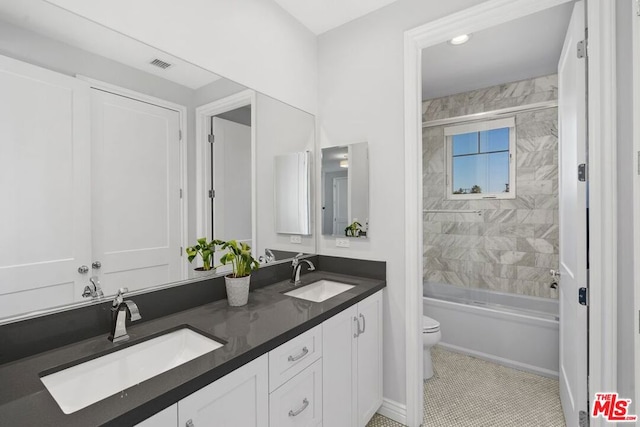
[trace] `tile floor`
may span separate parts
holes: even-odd
[[[465,355],[447,351],[436,346],[432,351],[435,375],[424,383],[424,427],[566,427],[559,398],[558,381],[513,369]],[[380,415],[376,414],[366,427],[398,427],[402,425]]]

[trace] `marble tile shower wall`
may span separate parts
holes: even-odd
[[[557,292],[550,289],[549,269],[558,269],[558,165],[557,108],[516,113],[516,198],[508,200],[446,200],[445,195],[445,163],[444,126],[423,128],[423,163],[424,209],[480,210],[481,214],[463,213],[429,213],[424,215],[424,279],[431,282],[446,283],[462,287],[481,288],[526,295],[557,298]],[[557,75],[550,75],[426,101],[423,104],[423,121],[446,118],[557,99]]]

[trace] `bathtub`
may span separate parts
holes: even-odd
[[[439,321],[441,326],[442,338],[439,345],[447,349],[467,354],[514,368],[550,377],[558,378],[559,356],[559,308],[557,300],[503,293],[478,289],[462,288],[445,284],[431,283],[424,283],[423,314]]]

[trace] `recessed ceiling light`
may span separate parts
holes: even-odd
[[[465,43],[470,39],[470,35],[466,34],[465,34],[454,37],[448,42],[452,45],[460,45]]]

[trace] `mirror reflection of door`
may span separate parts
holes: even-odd
[[[348,224],[348,178],[346,177],[337,177],[333,178],[333,225],[334,223],[333,235],[339,235],[344,234],[344,231]]]
[[[223,240],[235,240],[246,243],[253,247],[251,217],[251,109],[249,105],[219,115],[211,117],[211,134],[214,135],[211,153],[212,175],[211,187],[215,192],[211,200],[211,220],[212,238]],[[219,265],[219,256],[215,256],[214,263]]]
[[[179,111],[95,89],[91,89],[92,175],[92,259],[102,265],[91,274],[99,276],[105,294],[112,294],[122,287],[127,287],[130,291],[161,283],[175,282],[182,279],[181,252],[181,220],[180,116]]]

